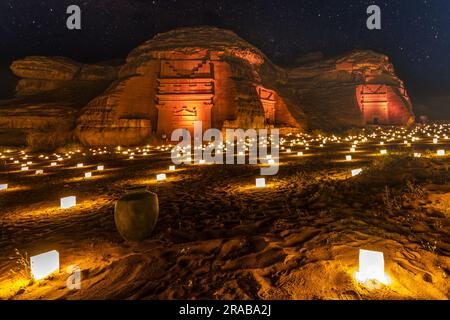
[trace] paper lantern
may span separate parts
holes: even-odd
[[[104,166],[102,165],[98,166],[97,167],[98,172],[99,171],[103,171],[104,170]]]
[[[7,190],[8,188],[8,184],[0,184],[0,190]]]
[[[70,208],[76,206],[76,198],[75,196],[71,196],[69,197],[61,198],[60,201],[60,205],[61,209],[65,209]]]
[[[382,252],[373,251],[365,250],[361,249],[359,253],[359,271],[355,273],[355,277],[358,282],[365,283],[370,280],[376,280],[384,284],[389,284],[390,282],[389,277],[385,274],[384,269],[384,256]]]
[[[438,150],[437,153],[438,156],[445,156],[446,153],[445,150]]]
[[[54,273],[59,271],[59,251],[53,250],[42,254],[30,257],[30,263],[31,273],[32,277],[36,280],[40,280],[45,278]]]
[[[81,168],[85,165],[82,163],[78,163],[77,166],[77,168]]]
[[[177,168],[173,165],[172,165],[170,166],[169,167],[169,171],[175,171],[176,169]]]
[[[351,161],[352,160],[352,156],[351,155],[347,155],[346,157],[346,161]]]
[[[266,183],[265,185],[265,178],[257,178],[256,181],[256,187],[259,188],[265,187]]]
[[[92,173],[90,172],[86,172],[85,174],[85,178],[91,178],[92,177]]]
[[[166,175],[164,174],[159,174],[156,176],[157,180],[158,181],[162,181],[166,179]]]
[[[438,139],[436,138],[433,139],[433,144],[437,144],[438,143]]]
[[[354,176],[359,175],[363,170],[361,169],[355,169],[351,171],[353,177]]]

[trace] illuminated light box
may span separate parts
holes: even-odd
[[[0,184],[0,190],[7,190],[8,188],[8,184]]]
[[[29,168],[25,166],[26,167],[22,167],[21,170],[22,171],[28,171],[29,169]]]
[[[85,178],[91,178],[92,177],[92,173],[90,172],[86,172],[85,174]]]
[[[70,208],[76,206],[76,198],[75,196],[71,196],[69,197],[61,198],[60,201],[60,205],[61,209],[65,209]]]
[[[37,175],[41,175],[45,172],[42,170],[36,170],[35,174]]]
[[[438,156],[445,156],[446,153],[445,150],[438,150],[437,153]]]
[[[169,171],[175,171],[176,169],[177,168],[173,165],[172,165],[170,166],[169,167]]]
[[[77,168],[81,168],[85,165],[82,163],[78,163],[77,166]]]
[[[385,274],[384,267],[384,255],[382,252],[372,251],[360,249],[359,254],[359,271],[355,273],[355,277],[357,281],[361,283],[365,283],[371,280],[376,280],[386,285],[390,283],[389,277]]]
[[[57,166],[57,163],[56,162],[52,162],[51,165],[52,166]]]
[[[98,166],[97,167],[98,172],[99,171],[103,171],[104,170],[104,166],[102,165]]]
[[[417,158],[419,158],[423,155],[420,153],[414,153],[414,157]]]
[[[297,156],[303,156],[303,152],[299,152],[298,151]]]
[[[166,180],[166,175],[164,174],[158,174],[156,177],[157,181],[161,181]]]
[[[360,174],[360,172],[361,174],[363,170],[361,169],[355,169],[351,171],[352,175],[352,176],[356,176]]]
[[[265,178],[257,178],[256,181],[256,186],[257,188],[261,188],[266,186]]]
[[[387,154],[387,150],[385,149],[381,150],[380,149],[380,154],[384,155]]]
[[[54,273],[59,271],[59,251],[53,250],[42,254],[30,257],[30,263],[31,273],[32,277],[36,280],[40,280],[45,278]]]
[[[354,148],[350,148],[350,152],[354,153],[355,151],[356,153],[356,149]]]
[[[352,156],[351,155],[347,155],[346,157],[346,161],[351,161],[352,160]]]

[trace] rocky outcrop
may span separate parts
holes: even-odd
[[[90,102],[83,110],[77,124],[77,134],[82,142],[89,145],[122,144],[132,144],[141,143],[153,132],[159,136],[164,133],[169,134],[175,129],[182,127],[192,130],[194,121],[200,119],[203,123],[203,129],[213,128],[263,128],[269,125],[302,129],[305,119],[300,109],[292,100],[277,93],[278,79],[285,78],[285,72],[276,66],[259,50],[240,38],[231,31],[207,27],[180,29],[158,35],[131,52],[119,72],[118,78],[104,94]],[[259,87],[270,96],[266,99],[260,96]],[[272,112],[270,117],[267,111]]]
[[[405,124],[413,120],[411,103],[401,80],[397,77],[387,56],[369,51],[357,51],[335,58],[325,58],[319,52],[296,59],[296,66],[288,69],[281,68],[272,63],[261,51],[230,31],[211,27],[196,27],[179,29],[158,35],[132,51],[122,65],[100,64],[83,64],[64,57],[29,57],[14,62],[10,68],[21,79],[16,86],[16,99],[0,102],[0,128],[33,130],[55,122],[64,124],[67,130],[73,130],[79,140],[85,145],[134,145],[147,142],[150,136],[169,135],[176,127],[192,130],[194,121],[201,120],[204,128],[254,128],[277,127],[286,131],[297,131],[309,128],[338,129],[375,123],[384,124]]]
[[[408,124],[414,120],[411,103],[403,83],[396,75],[393,66],[386,55],[381,54],[370,51],[356,51],[336,58],[324,59],[315,59],[311,62],[307,61],[289,70],[289,78],[288,85],[289,89],[303,109],[308,120],[308,126],[312,129],[338,129],[369,124]]]

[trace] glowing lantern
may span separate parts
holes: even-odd
[[[385,149],[381,150],[380,149],[380,154],[384,155],[387,154],[387,150]]]
[[[170,165],[172,166],[169,166],[169,171],[175,171],[176,169],[174,165]]]
[[[291,149],[287,149],[286,151],[287,153],[291,153]]]
[[[356,152],[356,149],[352,147],[351,149],[350,147],[350,152],[352,152],[352,153]]]
[[[256,186],[257,188],[261,188],[266,186],[265,182],[265,178],[257,178],[256,181]]]
[[[297,156],[303,156],[303,152],[299,152],[298,151]]]
[[[81,168],[85,165],[82,163],[78,163],[77,166],[77,168]]]
[[[361,249],[359,253],[359,272],[356,272],[355,275],[356,280],[361,283],[365,283],[370,280],[376,280],[384,284],[389,284],[390,282],[389,277],[385,274],[384,269],[384,256],[382,252],[363,250]]]
[[[42,170],[36,170],[35,174],[37,175],[41,175],[45,172]]]
[[[26,167],[22,167],[21,170],[22,171],[28,171],[29,169],[29,168],[25,166]]]
[[[60,201],[60,207],[61,209],[65,209],[70,208],[76,206],[76,198],[75,196],[71,196],[69,197],[61,198]]]
[[[32,277],[36,280],[40,280],[45,278],[51,274],[59,271],[59,251],[53,250],[42,254],[30,257],[30,263],[31,273]]]
[[[445,150],[438,150],[437,153],[438,156],[445,156],[446,153]]]
[[[52,166],[57,166],[57,163],[56,162],[52,162],[51,165]]]
[[[351,155],[347,155],[346,157],[346,161],[352,161],[352,156]]]
[[[202,158],[199,162],[199,164],[205,164],[205,160],[203,159]]]
[[[164,174],[158,174],[156,178],[157,178],[157,181],[161,181],[166,180],[166,175]]]
[[[0,184],[0,190],[7,190],[8,188],[8,184]]]
[[[359,175],[362,171],[362,169],[355,169],[351,171],[353,177],[354,176]]]
[[[85,174],[85,178],[91,178],[92,177],[92,173],[90,172],[86,172]]]
[[[414,157],[416,158],[420,158],[422,156],[421,153],[414,153]]]
[[[433,139],[433,144],[437,144],[438,143],[438,139],[436,138]]]
[[[98,166],[97,167],[98,172],[99,171],[103,171],[104,170],[104,166],[102,165]]]

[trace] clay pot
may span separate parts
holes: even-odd
[[[159,214],[159,209],[158,198],[156,194],[146,190],[146,187],[132,187],[127,189],[127,193],[116,202],[114,215],[116,227],[118,231],[124,239],[132,241],[141,241],[147,239],[151,234],[156,224]]]

